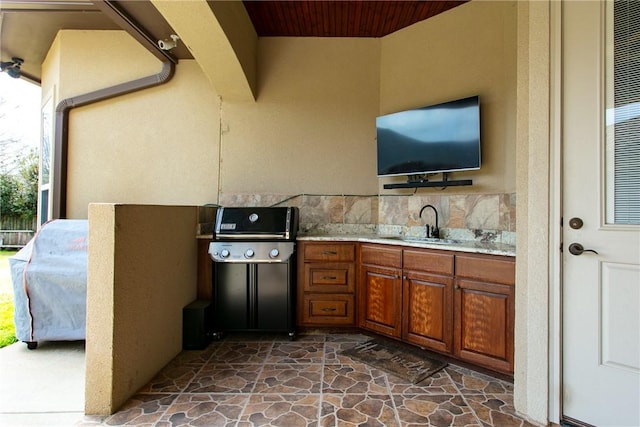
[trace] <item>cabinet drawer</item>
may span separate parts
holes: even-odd
[[[354,295],[333,295],[309,294],[304,296],[304,305],[302,309],[304,310],[302,318],[303,323],[322,325],[353,325],[355,320],[354,311]]]
[[[512,285],[515,284],[515,262],[513,258],[507,257],[460,254],[456,255],[455,267],[456,277],[467,278],[482,281]]]
[[[403,259],[403,266],[405,270],[419,271],[452,276],[454,271],[454,255],[451,253],[439,252],[420,250],[404,250]]]
[[[365,264],[382,266],[398,268],[402,268],[402,249],[390,248],[367,245],[362,245],[360,253],[361,263]]]
[[[350,263],[304,263],[304,291],[309,292],[353,293],[355,289],[354,265]]]
[[[305,243],[303,247],[303,256],[305,261],[355,261],[355,244],[349,243]]]

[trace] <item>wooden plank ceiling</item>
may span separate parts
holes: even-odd
[[[425,0],[419,1],[360,1],[346,0],[340,1],[310,0],[300,1],[244,0],[244,5],[258,35],[259,36],[326,37],[382,37],[415,23],[429,18],[467,2],[469,0],[457,1],[448,0],[442,1]]]

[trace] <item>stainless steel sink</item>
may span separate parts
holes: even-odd
[[[461,240],[449,239],[426,238],[405,238],[401,240],[412,242],[422,243],[437,244],[456,244],[461,243]]]
[[[398,236],[381,236],[382,239],[399,240],[409,242],[421,243],[438,244],[458,244],[462,242],[460,240],[452,239],[427,238]]]

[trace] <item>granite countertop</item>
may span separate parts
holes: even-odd
[[[365,242],[410,247],[444,250],[463,252],[488,254],[515,257],[516,251],[516,246],[495,242],[488,242],[442,239],[434,241],[422,238],[403,238],[399,236],[389,236],[370,234],[364,234],[360,235],[352,234],[307,234],[299,233],[297,237],[298,241],[332,241]],[[197,239],[211,240],[214,236],[211,234],[197,234]]]
[[[514,257],[516,253],[515,246],[494,242],[469,241],[444,239],[436,240],[432,240],[421,238],[403,238],[399,236],[365,235],[324,235],[298,234],[297,240],[302,241],[337,241],[364,242],[413,247],[474,253],[508,256]]]

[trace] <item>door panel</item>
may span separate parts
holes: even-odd
[[[293,325],[291,306],[290,302],[292,298],[289,285],[290,281],[288,263],[265,263],[263,264],[253,264],[257,270],[256,286],[257,300],[256,315],[258,327],[263,330],[285,330],[292,331]]]
[[[456,279],[454,322],[455,320],[454,347],[455,355],[461,359],[509,374],[513,372],[513,358],[514,286],[481,282],[462,279]]]
[[[453,278],[413,272],[406,272],[403,282],[403,339],[418,345],[437,351],[448,353],[452,353],[453,325]]]
[[[246,264],[223,263],[215,263],[215,285],[214,289],[215,307],[215,326],[219,332],[231,330],[242,330],[250,327],[249,320],[248,297],[249,293],[248,282],[248,269]]]
[[[563,417],[599,426],[640,426],[639,332],[640,328],[640,233],[638,225],[616,223],[614,216],[606,213],[617,205],[611,192],[616,163],[611,160],[611,136],[619,137],[612,129],[616,121],[606,120],[612,114],[606,108],[614,99],[609,77],[616,71],[606,58],[614,58],[612,19],[613,2],[565,1],[562,8],[562,47],[563,57],[562,86],[563,204],[562,325]],[[570,245],[576,243],[594,252],[570,251]],[[632,139],[628,143],[637,145],[640,141]],[[616,50],[620,47],[618,39],[615,45]],[[569,220],[579,218],[582,222]]]
[[[640,314],[637,303],[640,299],[640,295],[638,283],[640,283],[640,267],[631,265],[605,262],[602,266],[600,316],[601,321],[600,326],[601,360],[603,365],[613,368],[627,369],[637,374],[640,370],[640,360],[638,356],[640,352],[640,335],[637,329],[633,330],[627,330],[640,322],[638,318]]]
[[[401,337],[402,284],[399,270],[387,268],[370,266],[362,266],[359,287],[360,303],[359,307],[361,327],[393,337]]]

